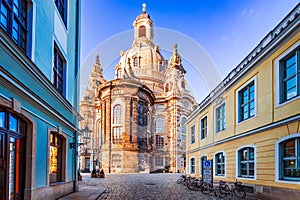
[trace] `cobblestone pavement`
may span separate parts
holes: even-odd
[[[89,186],[100,186],[108,188],[105,193],[101,195],[99,199],[104,200],[112,200],[116,199],[129,200],[162,200],[166,199],[171,200],[191,200],[195,199],[208,200],[214,200],[219,199],[215,197],[203,194],[199,191],[191,191],[185,186],[176,183],[181,174],[160,173],[162,174],[106,174],[106,178],[90,178],[89,179],[90,175],[83,175],[83,181],[79,182],[80,186],[88,185]],[[244,199],[256,199],[248,197]],[[227,197],[224,199],[235,199]]]

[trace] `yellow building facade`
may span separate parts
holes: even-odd
[[[187,132],[187,173],[192,176],[201,176],[202,163],[204,159],[213,160],[213,180],[233,181],[238,180],[243,182],[246,191],[264,199],[285,199],[300,196],[300,32],[300,4],[298,4],[255,48],[237,67],[233,69],[223,81],[200,103],[198,107],[189,117],[186,122]]]

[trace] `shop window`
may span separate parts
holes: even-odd
[[[51,132],[50,135],[50,160],[49,164],[50,174],[50,184],[52,183],[63,182],[64,180],[64,161],[65,161],[63,153],[63,147],[65,146],[65,142],[62,136],[55,132]]]

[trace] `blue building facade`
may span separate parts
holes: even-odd
[[[77,111],[78,109],[80,45],[80,0],[0,0],[0,199],[55,199],[77,190],[77,151],[71,143],[77,143],[78,123],[81,118]]]

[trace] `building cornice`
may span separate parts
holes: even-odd
[[[212,90],[209,94],[203,101],[199,103],[198,107],[188,118],[186,122],[187,124],[192,120],[208,106],[221,94],[236,82],[240,78],[244,76],[250,70],[256,67],[259,62],[287,36],[287,35],[296,30],[299,29],[300,15],[300,3],[275,27],[275,28],[267,34],[253,50],[240,62],[240,64],[231,71],[216,88]]]
[[[205,149],[224,143],[228,142],[245,137],[249,136],[266,131],[294,122],[300,120],[300,114],[282,120],[265,125],[262,126],[252,130],[236,135],[213,143],[200,147],[193,149],[187,151],[187,154],[199,151]]]
[[[13,41],[7,35],[1,28],[0,30],[0,41],[1,45],[8,54],[10,54],[31,77],[38,82],[38,84],[43,86],[47,92],[53,96],[63,107],[79,119],[81,119],[80,115],[74,107],[56,90],[50,81],[30,59],[27,55],[25,55]],[[39,100],[40,98],[40,102],[44,102],[44,100],[36,95]],[[1,65],[1,71],[3,71],[4,73],[4,69]],[[45,107],[45,103],[41,106]],[[33,93],[32,91],[29,92]],[[56,113],[59,114],[59,112]],[[6,74],[8,73],[7,71]]]

